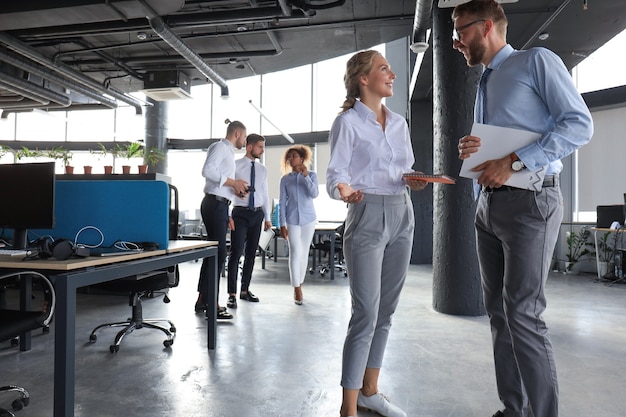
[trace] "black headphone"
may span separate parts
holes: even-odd
[[[53,257],[58,260],[66,260],[74,256],[86,257],[90,255],[89,249],[81,246],[74,245],[74,243],[67,239],[59,239],[55,241],[49,237],[45,237],[39,239],[35,242],[39,258],[46,259]]]

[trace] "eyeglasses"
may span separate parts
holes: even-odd
[[[461,40],[461,31],[477,23],[486,21],[486,19],[480,19],[476,20],[461,26],[453,29],[452,36],[453,41],[460,42]]]

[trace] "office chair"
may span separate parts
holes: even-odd
[[[334,259],[328,259],[328,262],[324,264],[320,264],[318,268],[319,273],[323,278],[327,272],[329,272],[331,267],[335,268],[335,271],[343,272],[345,278],[348,276],[347,268],[343,258],[343,237],[345,226],[345,222],[335,229],[334,237],[334,245],[335,253]],[[311,248],[317,251],[320,251],[330,258],[330,237],[319,242],[312,243]],[[316,269],[310,268],[309,270],[310,274],[314,274]]]
[[[56,299],[54,288],[48,278],[38,272],[28,271],[12,273],[0,276],[0,341],[11,340],[11,346],[17,346],[18,335],[41,328],[45,334],[49,332],[49,324],[53,317]],[[9,300],[7,295],[13,293],[19,294],[25,288],[21,279],[28,276],[35,278],[32,283],[31,303],[27,310],[21,310],[19,306],[18,297],[13,297]],[[29,404],[30,396],[27,390],[19,386],[14,385],[0,386],[0,392],[17,392],[20,396],[12,402],[13,411],[18,411]],[[11,411],[0,408],[0,416],[15,416]]]
[[[178,267],[174,266],[165,270],[154,271],[149,273],[97,285],[97,287],[108,290],[129,292],[129,304],[132,308],[131,317],[125,321],[102,324],[94,328],[89,337],[89,341],[94,344],[97,340],[97,331],[105,327],[121,327],[109,349],[112,354],[119,351],[120,344],[125,336],[138,329],[147,328],[161,330],[166,336],[163,345],[168,349],[174,342],[176,329],[174,323],[167,319],[144,319],[142,311],[142,298],[153,298],[155,294],[162,293],[164,303],[171,302],[165,290],[178,285],[179,275]],[[168,323],[168,326],[162,326],[157,323]]]

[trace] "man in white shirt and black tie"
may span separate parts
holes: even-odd
[[[252,293],[249,288],[262,226],[266,230],[272,227],[270,215],[270,203],[267,182],[267,168],[257,161],[265,151],[265,137],[255,134],[249,134],[246,140],[246,155],[236,161],[235,179],[245,179],[249,184],[248,192],[235,197],[233,203],[231,229],[231,250],[228,265],[228,290],[229,296],[227,306],[231,308],[237,308],[237,280],[239,269],[239,261],[243,253],[244,258],[239,299],[257,303],[260,299]]]

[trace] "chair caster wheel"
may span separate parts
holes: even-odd
[[[92,333],[89,337],[90,344],[91,343],[95,343],[97,340],[97,335],[93,334]]]
[[[171,333],[175,333],[176,332],[176,328],[173,326],[171,327],[169,328],[171,329],[169,329]]]
[[[163,343],[163,345],[167,348],[173,345],[173,340],[165,340]]]
[[[109,349],[111,353],[115,353],[119,351],[119,346],[117,345],[110,345],[110,348]]]

